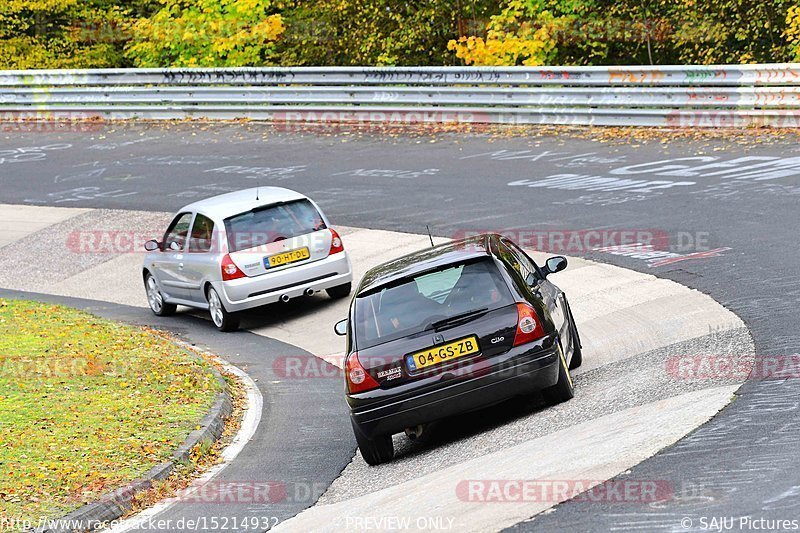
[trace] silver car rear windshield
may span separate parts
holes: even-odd
[[[305,199],[259,207],[247,212],[228,218],[224,221],[228,240],[229,251],[234,252],[254,248],[278,241],[292,238],[327,228],[320,214],[311,202]]]
[[[355,328],[357,348],[364,349],[399,338],[434,329],[441,321],[475,312],[493,310],[513,303],[513,298],[495,263],[488,258],[457,264],[429,273],[406,279],[401,282],[356,298],[355,305]]]

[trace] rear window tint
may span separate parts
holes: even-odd
[[[270,243],[295,237],[327,228],[321,215],[310,201],[304,199],[261,208],[231,217],[225,220],[225,225],[230,253],[262,246]]]
[[[489,259],[483,259],[478,261],[454,265],[445,269],[415,277],[357,298],[355,302],[355,330],[358,349],[363,349],[430,329],[433,322],[459,314],[485,308],[490,310],[513,304],[513,297],[493,261]]]

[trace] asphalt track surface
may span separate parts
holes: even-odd
[[[421,233],[427,223],[436,235],[454,237],[466,231],[516,229],[546,231],[555,236],[570,230],[653,230],[670,238],[673,256],[656,255],[633,257],[572,246],[564,252],[655,274],[705,292],[740,316],[751,330],[759,356],[781,356],[797,353],[798,250],[797,236],[800,190],[800,147],[794,138],[757,143],[737,143],[723,140],[601,143],[564,134],[496,139],[480,134],[443,134],[427,137],[293,133],[256,125],[182,126],[100,126],[93,132],[13,132],[0,137],[0,202],[69,207],[102,207],[168,211],[196,199],[257,184],[287,186],[314,197],[337,224]],[[702,530],[701,517],[720,516],[791,519],[800,511],[800,464],[798,460],[800,388],[796,373],[784,379],[750,380],[739,390],[737,399],[712,421],[626,474],[634,479],[667,480],[680,490],[674,498],[657,506],[618,503],[566,504],[517,528],[590,530],[629,529]],[[275,462],[301,460],[289,451]],[[681,518],[692,518],[692,525],[682,529]]]

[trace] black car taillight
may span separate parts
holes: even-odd
[[[514,347],[535,341],[545,336],[544,331],[539,318],[534,310],[530,305],[523,303],[517,303],[517,307],[518,319],[516,331],[513,344]]]
[[[380,385],[363,367],[359,361],[357,351],[348,356],[345,365],[345,373],[347,384],[348,392],[352,394],[369,391],[378,388]]]

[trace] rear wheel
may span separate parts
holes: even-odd
[[[213,323],[220,331],[227,332],[238,330],[240,320],[238,315],[228,312],[225,308],[217,292],[213,287],[209,287],[207,291],[207,298],[209,306],[209,310]]]
[[[552,386],[542,390],[543,398],[551,405],[555,405],[569,400],[574,397],[574,387],[561,346],[559,341],[558,348],[558,380],[556,384]]]
[[[169,316],[174,314],[177,308],[177,305],[168,303],[165,302],[153,275],[148,272],[145,276],[145,286],[148,303],[153,313],[157,316]]]
[[[363,458],[370,465],[376,465],[390,461],[393,457],[394,451],[392,437],[391,435],[385,435],[374,437],[370,439],[364,436],[356,424],[351,420],[355,437]]]
[[[328,296],[333,299],[340,299],[346,297],[351,293],[352,287],[351,283],[341,285],[327,289],[326,290]]]

